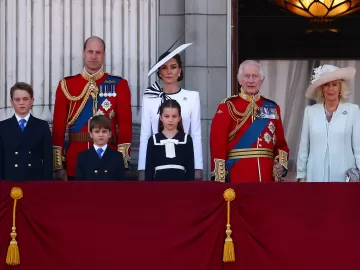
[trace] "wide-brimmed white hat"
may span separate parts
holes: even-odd
[[[149,76],[157,70],[164,64],[169,60],[173,58],[173,57],[181,52],[191,45],[193,44],[191,43],[186,43],[188,44],[183,44],[181,45],[171,52],[166,56],[155,64],[150,70],[148,73],[148,77]]]
[[[337,80],[344,80],[348,85],[354,77],[356,72],[356,69],[352,67],[341,68],[331,65],[324,65],[318,67],[314,69],[314,73],[312,77],[311,82],[304,95],[308,98],[313,99],[317,97],[317,91],[321,90],[320,86],[326,83]]]

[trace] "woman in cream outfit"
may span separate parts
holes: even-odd
[[[150,71],[149,75],[153,72],[157,71],[158,76],[163,82],[163,89],[156,83],[146,89],[144,95],[142,102],[142,112],[141,125],[140,144],[138,166],[139,176],[139,180],[144,180],[144,175],[146,156],[148,138],[152,135],[158,133],[159,117],[159,107],[164,99],[174,99],[179,102],[181,109],[181,114],[185,133],[189,133],[193,139],[194,149],[195,171],[195,180],[202,180],[203,176],[203,165],[202,146],[201,129],[200,102],[199,93],[196,91],[186,90],[179,87],[178,82],[183,79],[182,62],[179,53],[192,44],[183,44],[171,52],[169,50],[159,57],[158,61]]]
[[[306,97],[317,100],[317,104],[306,107],[304,115],[301,137],[297,161],[297,181],[316,182],[345,182],[347,172],[351,169],[360,167],[360,115],[359,106],[347,102],[351,81],[356,73],[355,69],[351,67],[345,68],[340,68],[330,65],[325,65],[314,69],[314,74],[312,78],[311,84],[306,91]]]

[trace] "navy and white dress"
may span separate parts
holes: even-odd
[[[193,141],[190,135],[179,131],[173,138],[169,139],[161,132],[150,137],[147,144],[147,148],[145,170],[145,181],[180,181],[195,180],[195,171],[194,152]]]
[[[172,94],[165,94],[157,83],[155,83],[145,91],[142,101],[142,110],[141,125],[140,144],[138,166],[138,170],[144,170],[145,168],[146,154],[147,144],[150,137],[158,132],[159,114],[159,107],[164,99],[173,99],[179,102],[181,109],[182,120],[185,133],[189,133],[191,135],[194,145],[194,149],[195,169],[203,169],[202,141],[201,130],[200,103],[199,92],[181,89],[177,92]]]

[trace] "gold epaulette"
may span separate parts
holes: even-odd
[[[116,75],[109,72],[106,72],[106,74],[110,76],[122,78],[120,75]]]
[[[233,95],[231,96],[226,98],[221,101],[221,104],[223,104],[227,102],[228,100],[239,96],[237,95]]]

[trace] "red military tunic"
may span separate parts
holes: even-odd
[[[258,94],[254,96],[246,95],[242,89],[240,94],[226,99],[219,105],[216,113],[212,121],[210,136],[211,166],[211,175],[218,181],[225,181],[225,175],[230,182],[269,182],[274,180],[274,176],[273,172],[275,158],[282,166],[287,169],[287,165],[289,150],[285,139],[283,127],[280,114],[280,107],[274,102],[264,98]],[[249,130],[255,120],[258,122],[259,112],[271,117],[262,117],[262,126],[257,134],[253,128]],[[249,142],[249,146],[235,150],[233,149],[240,139]]]
[[[128,85],[127,80],[105,73],[101,70],[92,75],[88,74],[84,68],[82,74],[64,78],[57,87],[54,111],[53,132],[54,170],[62,169],[62,163],[64,152],[64,145],[66,129],[68,128],[70,145],[66,151],[66,167],[68,176],[75,176],[76,168],[76,164],[78,153],[87,149],[92,146],[92,140],[89,135],[89,120],[95,115],[105,115],[111,120],[112,136],[109,141],[109,146],[123,153],[125,167],[128,167],[129,152],[132,136],[132,126],[131,97]]]

